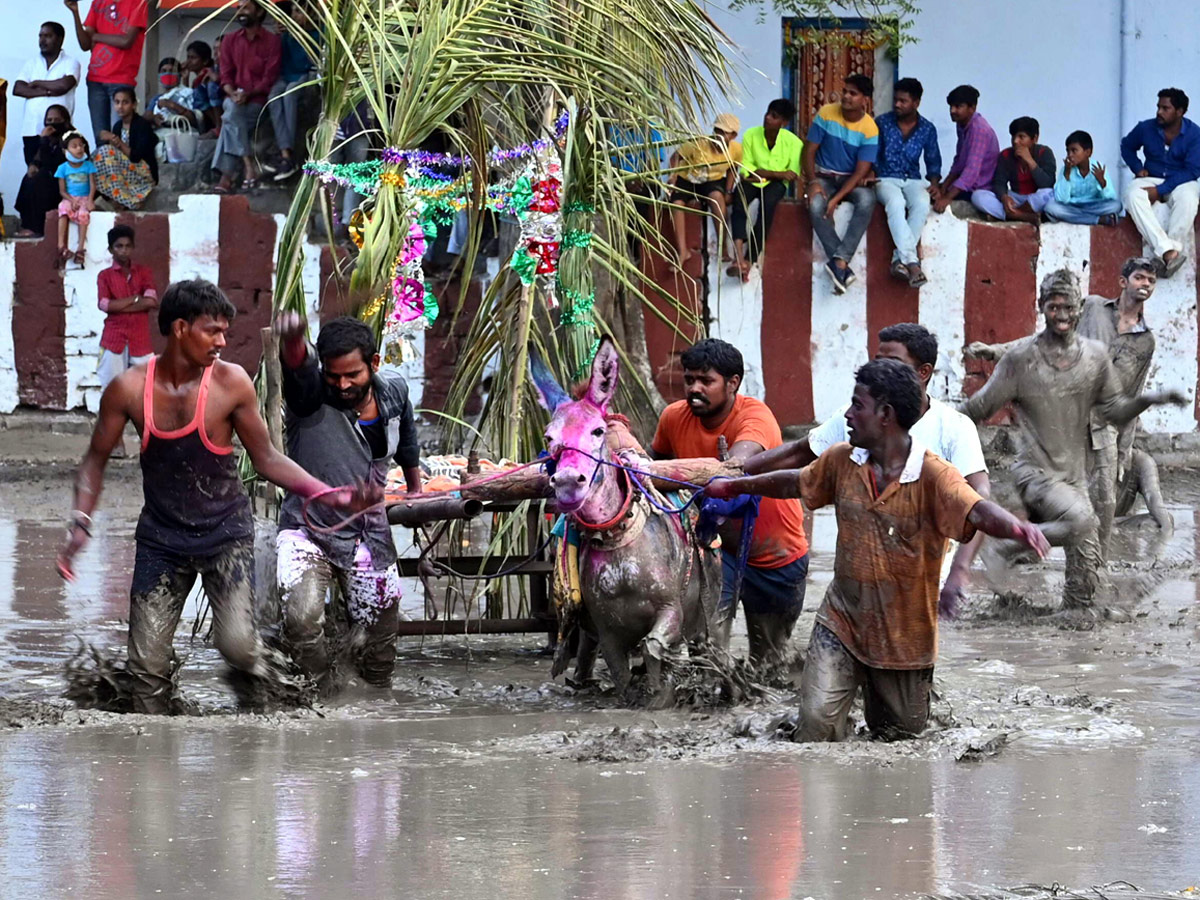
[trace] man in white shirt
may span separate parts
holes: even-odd
[[[894,359],[911,367],[916,372],[922,388],[922,409],[920,417],[910,430],[912,438],[957,468],[974,490],[986,499],[990,496],[990,482],[976,426],[971,420],[951,406],[928,395],[928,387],[938,355],[937,337],[922,326],[914,323],[901,323],[881,329],[875,359]],[[835,444],[848,441],[844,408],[799,440],[786,443],[749,458],[744,467],[748,475],[806,466]],[[939,598],[939,609],[944,616],[953,617],[969,586],[970,568],[983,538],[977,537],[957,548]]]
[[[23,66],[13,87],[13,95],[25,99],[21,133],[23,140],[26,166],[31,165],[38,146],[39,137],[44,127],[44,118],[48,108],[56,104],[64,106],[73,118],[75,93],[81,73],[80,63],[62,50],[65,34],[64,26],[56,22],[45,22],[40,27],[38,40],[40,53]]]

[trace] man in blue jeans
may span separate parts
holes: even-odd
[[[942,163],[935,125],[918,112],[924,88],[916,78],[902,78],[894,86],[893,111],[881,116],[876,120],[879,131],[879,151],[876,163],[876,196],[885,209],[889,229],[895,244],[891,267],[891,275],[917,289],[927,281],[918,257],[917,246],[931,206],[931,195],[940,183]],[[925,179],[921,177],[920,162],[923,154],[925,162]]]
[[[91,52],[86,79],[89,110],[95,142],[99,143],[99,134],[110,129],[113,119],[113,102],[116,92],[122,88],[133,90],[137,82],[148,19],[148,0],[93,0],[86,17],[81,20],[77,0],[63,0],[73,17],[76,36],[82,50]]]
[[[875,193],[867,186],[878,151],[878,128],[866,110],[873,92],[872,79],[860,74],[846,76],[840,102],[827,104],[818,111],[807,136],[803,164],[805,182],[813,228],[828,258],[825,268],[831,278],[833,293],[841,295],[856,280],[849,264],[869,223],[875,204]],[[855,211],[843,237],[838,236],[834,222],[835,209],[848,198]]]

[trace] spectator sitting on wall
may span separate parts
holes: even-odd
[[[56,176],[58,169],[65,161],[65,153],[62,144],[63,135],[72,130],[70,114],[64,105],[54,104],[45,111],[44,127],[38,138],[38,144],[21,183],[15,204],[20,217],[22,227],[16,237],[44,237],[46,214],[57,207],[60,197]]]
[[[875,193],[866,185],[873,180],[872,167],[877,160],[879,130],[867,109],[874,90],[872,80],[863,74],[851,74],[845,79],[840,103],[825,104],[818,112],[809,130],[804,158],[804,173],[812,226],[828,258],[825,267],[831,279],[834,294],[843,294],[856,277],[849,265],[870,221],[875,205]],[[834,219],[835,210],[847,198],[852,204],[853,214],[843,236],[837,234]]]
[[[230,193],[233,189],[235,176],[241,171],[243,189],[252,190],[258,186],[259,174],[253,153],[252,136],[271,89],[278,78],[281,62],[282,44],[279,36],[263,27],[266,13],[256,0],[238,0],[236,19],[242,28],[228,36],[221,46],[220,79],[225,98],[222,125],[213,165],[222,173],[219,182],[214,189],[216,193]]]
[[[742,142],[743,158],[732,216],[731,228],[735,245],[736,264],[728,269],[726,274],[739,275],[747,282],[751,266],[762,254],[778,203],[786,194],[788,187],[800,177],[803,141],[785,127],[795,115],[794,103],[782,97],[769,103],[761,126],[752,127],[745,132]],[[759,209],[753,235],[748,237],[749,207],[754,200],[759,200]]]
[[[974,190],[991,189],[999,154],[998,138],[990,125],[977,110],[979,91],[971,85],[960,85],[952,90],[946,97],[951,120],[955,123],[957,132],[956,152],[950,171],[933,200],[933,209],[939,213],[944,212],[955,199],[969,200]]]
[[[211,64],[202,77],[202,83],[208,97],[208,105],[205,115],[205,120],[209,130],[214,134],[218,132],[221,125],[223,106],[223,92],[221,88],[220,69],[220,52],[225,35],[219,35],[215,40],[212,47]]]
[[[206,131],[211,124],[214,128],[219,121],[219,104],[214,105],[209,89],[210,76],[214,66],[212,49],[205,41],[192,41],[187,47],[181,74],[181,82],[192,91],[190,104],[196,115],[198,129]]]
[[[927,281],[920,264],[917,248],[930,208],[931,194],[936,191],[940,180],[942,163],[935,125],[917,112],[924,89],[916,78],[902,78],[894,85],[893,110],[876,119],[879,132],[879,151],[876,163],[876,196],[885,209],[889,228],[895,245],[891,267],[891,275],[917,289]],[[925,181],[921,177],[921,156],[925,161]]]
[[[1011,146],[999,154],[990,191],[983,188],[972,193],[971,202],[979,210],[999,220],[1013,219],[1039,225],[1042,211],[1053,198],[1056,169],[1056,161],[1051,149],[1038,143],[1040,127],[1036,118],[1022,115],[1010,123]]]
[[[24,65],[13,86],[13,96],[25,99],[21,130],[25,165],[32,166],[41,142],[47,112],[52,105],[60,105],[66,109],[68,122],[74,111],[74,96],[81,72],[80,63],[62,50],[66,30],[58,22],[45,22],[40,27],[38,37],[39,54]]]
[[[1115,226],[1122,209],[1113,184],[1107,177],[1105,165],[1092,161],[1093,141],[1089,133],[1078,129],[1068,136],[1065,143],[1066,159],[1061,178],[1057,179],[1054,186],[1054,198],[1047,203],[1043,211],[1048,219],[1075,224]]]
[[[100,340],[101,351],[97,371],[102,393],[117,376],[133,366],[147,362],[152,354],[149,314],[160,305],[152,274],[146,266],[133,262],[132,257],[135,247],[133,227],[118,225],[108,231],[108,247],[114,263],[99,273],[97,281],[99,307],[106,317]]]
[[[281,23],[281,61],[278,79],[269,92],[268,108],[276,141],[283,160],[274,174],[274,181],[285,181],[299,172],[294,156],[302,85],[312,81],[314,62],[298,38]],[[280,14],[290,17],[297,28],[305,32],[313,42],[318,38],[318,33],[301,5],[285,0],[278,0],[276,7]]]
[[[1195,123],[1185,117],[1189,102],[1186,94],[1178,88],[1166,88],[1159,92],[1156,118],[1140,121],[1121,141],[1122,158],[1135,175],[1125,194],[1125,207],[1145,241],[1151,246],[1154,255],[1162,261],[1165,278],[1174,275],[1186,260],[1184,249],[1189,231],[1193,229],[1200,197],[1200,132]],[[1163,230],[1153,209],[1153,203],[1166,203],[1170,211],[1167,230]]]
[[[63,266],[72,256],[68,248],[68,231],[70,222],[76,222],[78,229],[78,243],[74,258],[75,263],[82,268],[85,260],[86,237],[97,189],[96,168],[89,158],[88,144],[83,135],[75,130],[66,135],[64,140],[66,151],[65,160],[56,171],[61,201],[58,207],[58,263]]]
[[[87,76],[88,102],[93,132],[98,142],[102,140],[99,136],[108,129],[116,91],[123,87],[134,90],[140,68],[148,18],[148,0],[92,0],[86,19],[80,20],[77,0],[63,0],[73,17],[76,36],[82,50],[91,52]]]
[[[675,237],[681,265],[687,262],[692,255],[685,238],[686,231],[685,206],[709,207],[718,224],[718,234],[724,247],[725,215],[728,200],[731,199],[736,173],[735,166],[742,162],[742,146],[734,140],[740,128],[740,121],[731,113],[722,113],[716,117],[713,127],[713,135],[684,143],[670,158],[669,167],[675,170],[668,179],[673,188],[670,196]],[[706,229],[701,240],[706,240]]]
[[[97,149],[94,159],[98,172],[99,192],[117,204],[129,209],[139,208],[158,182],[158,172],[155,148],[159,140],[150,121],[136,113],[136,95],[132,88],[119,88],[114,94],[114,112],[116,117],[111,130],[101,131],[101,139],[107,143]]]
[[[193,89],[183,82],[179,61],[173,57],[167,57],[160,61],[158,69],[158,80],[163,92],[150,99],[147,105],[147,119],[158,128],[167,127],[173,117],[181,117],[194,127],[199,124],[200,117],[193,107],[194,97]]]

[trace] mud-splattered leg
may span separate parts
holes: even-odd
[[[792,632],[802,610],[806,589],[808,559],[806,555],[785,566],[770,569],[748,566],[744,575],[740,593],[747,624],[751,662],[759,666],[770,668],[790,664],[794,655],[791,643]],[[730,583],[735,573],[726,571],[726,584]]]
[[[1098,448],[1092,449],[1089,454],[1088,467],[1089,495],[1098,518],[1098,540],[1102,560],[1107,560],[1111,533],[1116,506],[1117,450],[1115,430],[1110,427],[1111,441]]]
[[[329,675],[328,646],[325,633],[326,597],[333,576],[332,567],[322,551],[299,529],[280,530],[277,540],[277,575],[280,591],[284,646],[300,668],[311,677],[319,679]]]
[[[1116,515],[1125,516],[1132,507],[1138,494],[1142,495],[1151,518],[1164,530],[1172,530],[1175,523],[1171,514],[1165,507],[1161,489],[1158,468],[1153,458],[1145,451],[1134,449],[1131,455],[1129,470],[1125,473],[1117,503]]]
[[[258,696],[258,689],[267,688],[278,698],[283,696],[286,679],[283,668],[285,661],[280,654],[265,647],[256,628],[253,609],[254,543],[252,537],[225,546],[217,555],[198,562],[203,586],[212,606],[214,643],[224,659],[233,669],[254,679],[248,687],[239,678],[232,681],[236,688],[247,688],[239,692],[241,700],[257,702],[267,698]]]
[[[1064,609],[1093,608],[1101,576],[1102,557],[1099,538],[1099,519],[1085,490],[1040,471],[1033,473],[1025,472],[1018,475],[1018,488],[1022,501],[1051,544],[1064,547],[1066,555],[1066,573],[1063,603]]]
[[[629,649],[614,638],[602,632],[600,636],[600,651],[605,661],[618,692],[623,695],[628,692],[631,680],[631,673],[629,659]]]
[[[135,712],[154,714],[169,714],[173,690],[171,675],[174,665],[173,638],[188,594],[198,573],[189,560],[148,546],[138,542],[131,586],[127,671],[131,677],[132,706]]]
[[[804,669],[801,682],[799,721],[793,740],[800,742],[825,742],[840,741],[846,738],[849,713],[862,676],[862,667],[831,630],[818,623],[814,626],[806,654]]]
[[[398,623],[400,619],[399,607],[402,590],[396,565],[376,568],[366,544],[360,543],[356,549],[355,564],[352,570],[338,569],[337,573],[352,627],[352,643],[357,649],[357,664],[363,679],[373,685],[383,687],[390,686],[395,665]]]
[[[933,672],[931,668],[907,671],[894,670],[866,669],[864,688],[864,714],[869,730],[876,739],[890,741],[914,738],[924,730],[929,718]]]
[[[585,628],[581,627],[578,630],[578,647],[576,653],[576,664],[573,679],[576,685],[581,687],[593,680],[594,665],[599,647],[596,637]]]

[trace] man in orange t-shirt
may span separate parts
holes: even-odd
[[[730,457],[743,460],[783,442],[780,427],[768,407],[757,399],[737,394],[745,372],[741,353],[727,342],[707,338],[681,354],[687,399],[670,404],[661,414],[651,448],[657,458],[686,458],[717,457],[719,436],[725,436]],[[751,661],[776,666],[790,661],[789,640],[803,604],[808,566],[808,546],[803,527],[803,513],[798,499],[762,499],[740,592],[749,637]],[[740,521],[722,529],[724,582],[720,609],[725,612],[734,601]]]

